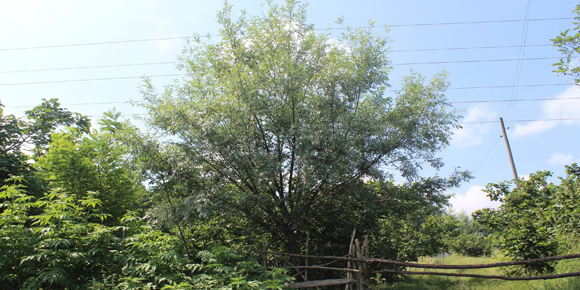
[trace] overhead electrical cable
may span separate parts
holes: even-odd
[[[102,81],[117,80],[134,79],[147,78],[168,77],[185,76],[188,74],[166,74],[164,75],[152,75],[136,76],[114,77],[97,78],[85,79],[67,80],[45,81],[28,82],[20,83],[10,83],[0,84],[0,86],[26,85],[46,84],[57,83],[83,82],[94,81]]]
[[[0,84],[0,86],[32,85],[41,84],[65,83],[76,82],[100,81],[119,80],[134,79],[147,78],[170,77],[174,77],[187,76],[188,74],[183,73],[181,74],[174,74],[152,75],[134,76],[116,77],[94,78],[86,79],[66,80],[44,81],[29,82],[15,83],[8,83]],[[450,87],[446,90],[461,90],[484,89],[493,89],[510,88],[514,85],[495,85],[493,86],[482,86],[460,87]],[[573,85],[573,83],[553,83],[551,84],[535,84],[519,85],[519,87],[537,87],[558,86],[562,86]],[[400,91],[396,89],[386,90],[387,91]]]
[[[506,23],[529,22],[545,21],[564,20],[570,20],[575,19],[572,17],[558,17],[554,18],[548,18],[526,19],[499,20],[468,21],[458,22],[450,22],[428,23],[406,24],[397,24],[381,26],[373,26],[353,27],[356,28],[363,28],[386,27],[406,27],[429,26],[453,25],[457,25],[483,24],[502,23]],[[339,27],[335,29],[340,29]]]
[[[0,71],[0,74],[15,73],[41,72],[52,71],[74,70],[89,69],[107,68],[120,67],[143,66],[154,65],[158,65],[175,64],[175,62],[151,62],[149,63],[122,64],[100,65],[94,66],[68,67],[62,68],[57,68],[35,69],[24,70],[4,71]]]
[[[486,46],[464,47],[457,47],[439,48],[435,48],[413,49],[407,49],[393,50],[387,51],[390,53],[413,52],[434,51],[444,51],[461,50],[465,50],[488,49],[492,49],[515,48],[519,48],[521,45],[497,45],[495,46]],[[545,44],[525,45],[528,47],[550,47],[554,45],[550,43],[549,44]]]
[[[524,99],[510,100],[512,99],[492,100],[483,100],[463,101],[450,101],[449,103],[487,103],[508,102],[513,102],[515,101],[520,102],[541,101],[554,101],[575,100],[580,100],[580,97],[572,97],[568,98],[540,98]]]
[[[515,123],[528,122],[545,121],[574,121],[579,120],[580,122],[580,118],[556,118],[554,119],[533,119],[513,120],[510,122]],[[460,121],[459,124],[477,124],[496,123],[500,123],[500,121],[470,121],[464,122]]]
[[[553,59],[551,60],[562,59],[559,57],[535,57],[537,58],[517,59],[518,58],[514,59],[513,58],[509,59],[500,59],[478,60],[469,60],[447,61],[442,61],[426,62],[404,63],[394,63],[391,65],[422,65],[443,64],[449,64],[466,63],[470,63],[493,62],[498,62],[517,61],[519,62],[523,60],[527,61],[538,60],[548,60]]]
[[[513,123],[531,122],[542,121],[580,121],[580,118],[557,118],[555,119],[528,119],[516,120],[512,120]],[[501,121],[475,121],[461,122],[461,121],[457,123],[460,124],[485,124],[498,123]],[[121,116],[146,116],[149,114],[145,113],[137,113],[133,114],[124,114]],[[98,116],[91,115],[86,117],[97,118],[102,116]]]
[[[511,88],[514,86],[512,85],[496,85],[494,86],[482,86],[460,87],[450,87],[446,90],[463,90],[482,89],[496,89]],[[525,87],[539,87],[560,86],[567,86],[574,85],[574,83],[558,83],[554,84],[534,84],[518,85],[520,88]]]
[[[474,173],[478,171],[481,166],[482,166],[484,162],[489,156],[493,150],[497,145],[502,138],[503,137],[499,136],[494,144],[491,148],[486,154],[481,161],[477,163],[472,172]]]
[[[518,91],[518,87],[521,77],[523,64],[523,60],[525,52],[527,35],[528,29],[529,19],[531,8],[531,0],[528,0],[527,2],[525,14],[525,19],[521,38],[517,64],[516,65],[516,70],[513,83],[513,87],[511,91],[510,99],[515,100],[517,99]],[[513,114],[515,107],[515,102],[510,102],[508,105],[508,112],[506,113],[508,125]]]
[[[0,71],[0,74],[18,73],[41,72],[55,71],[74,70],[94,69],[107,68],[124,67],[141,66],[158,65],[162,65],[177,64],[173,61],[165,61],[163,62],[135,63],[129,64],[113,64],[107,65],[85,66],[74,67],[54,68],[32,69],[22,70],[4,71]],[[442,64],[465,63],[495,62],[500,62],[519,61],[523,59],[511,59],[493,59],[471,60],[444,61],[426,62],[402,63],[394,63],[391,65],[425,65]],[[527,58],[522,60],[528,61],[547,60],[556,60],[561,59],[558,57],[537,57],[533,58]]]
[[[122,101],[100,102],[78,103],[61,103],[62,106],[88,106],[99,105],[122,104],[137,103],[141,103],[144,101],[138,101],[130,100],[128,101]],[[522,102],[547,101],[557,101],[576,100],[580,100],[580,97],[570,97],[566,98],[539,98],[519,99],[515,101]],[[504,102],[508,102],[513,101],[508,99],[502,99],[500,100],[482,100],[460,101],[449,101],[450,104],[465,103],[489,103]],[[8,106],[4,108],[7,108],[13,109],[18,108],[32,108],[35,106],[26,105],[28,106]]]
[[[429,23],[399,24],[376,26],[368,26],[350,27],[351,29],[368,28],[372,29],[377,28],[409,27],[432,26],[455,25],[485,24],[498,23],[514,23],[528,21],[549,21],[568,20],[575,19],[572,17],[558,17],[554,18],[524,19],[500,20],[467,21],[461,22],[451,22]],[[43,49],[56,48],[73,47],[99,45],[105,45],[144,42],[162,41],[171,40],[183,40],[191,38],[186,36],[182,36],[180,37],[148,38],[146,39],[121,40],[113,41],[91,42],[85,43],[63,44],[38,46],[7,48],[0,48],[0,52],[5,51],[29,50],[36,49]],[[337,27],[333,28],[320,28],[315,30],[319,31],[332,30],[345,30],[350,28],[348,27]],[[215,37],[220,36],[217,34],[209,34],[205,35],[199,35],[199,37]]]

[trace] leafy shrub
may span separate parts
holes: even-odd
[[[100,209],[102,202],[91,192],[81,199],[58,190],[53,190],[37,201],[17,185],[1,187],[0,198],[0,277],[3,289],[217,289],[282,289],[283,285],[292,279],[281,269],[268,270],[264,268],[252,257],[241,256],[222,246],[215,246],[188,256],[178,236],[156,229],[138,217],[136,213],[130,212],[121,219],[122,226],[110,227],[94,221],[102,221],[109,216]]]
[[[467,233],[461,233],[450,240],[448,244],[451,251],[455,253],[463,255],[472,257],[487,256],[491,255],[493,248],[489,240],[486,239],[482,234],[476,233],[469,234]]]

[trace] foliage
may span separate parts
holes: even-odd
[[[474,233],[470,234],[466,233],[461,233],[450,240],[448,244],[450,251],[454,253],[460,254],[471,257],[475,257],[486,256],[490,255],[493,249],[492,244],[480,233]]]
[[[487,238],[488,234],[484,232],[476,221],[464,212],[462,212],[455,216],[454,217],[458,225],[457,234],[449,239],[447,243],[450,251],[454,253],[470,257],[488,256],[492,254],[493,247],[490,239]]]
[[[61,107],[57,99],[53,99],[48,100],[44,99],[42,103],[31,110],[25,112],[27,118],[31,121],[25,132],[30,140],[35,146],[35,154],[41,156],[43,147],[51,141],[50,136],[58,126],[69,126],[78,128],[82,132],[88,133],[90,128],[90,121],[87,117],[77,113],[73,113]]]
[[[291,280],[282,270],[265,270],[251,257],[242,257],[223,247],[214,247],[197,253],[195,258],[187,256],[178,237],[160,231],[147,224],[132,211],[122,219],[122,226],[109,227],[92,221],[105,219],[108,215],[102,212],[101,203],[94,192],[81,199],[55,189],[38,200],[28,195],[17,185],[3,187],[0,196],[5,202],[1,205],[4,210],[1,214],[0,225],[0,280],[3,284],[3,289],[212,289],[282,289],[284,283]],[[29,216],[32,208],[39,210],[39,215]]]
[[[540,290],[573,290],[578,289],[579,281],[578,277],[559,279],[527,281],[511,281],[495,279],[470,278],[466,277],[452,277],[425,275],[408,275],[405,279],[390,283],[386,281],[381,277],[376,277],[372,279],[377,281],[376,285],[372,285],[369,289],[378,290],[462,290],[466,289],[475,290],[488,290],[486,289],[509,290],[531,289]],[[505,259],[502,255],[496,252],[493,256],[479,257],[469,257],[454,254],[450,256],[437,258],[431,257],[424,257],[420,259],[420,263],[446,265],[460,265],[496,263]],[[437,272],[468,273],[483,275],[494,275],[503,276],[504,274],[501,268],[487,268],[483,269],[438,270]],[[556,273],[575,272],[577,268],[563,272],[559,271]],[[416,268],[409,271],[425,271],[425,269]]]
[[[580,66],[574,64],[576,58],[580,52],[580,4],[578,4],[573,12],[578,15],[574,18],[578,21],[573,23],[576,26],[572,29],[572,33],[570,29],[560,32],[559,36],[551,40],[553,43],[564,56],[560,61],[552,65],[558,67],[554,72],[560,73],[564,75],[571,75],[577,78],[575,80],[576,85],[580,85]]]
[[[49,187],[56,188],[61,188],[67,192],[81,197],[86,196],[88,192],[97,193],[105,211],[112,216],[107,222],[115,222],[124,215],[127,210],[136,208],[136,204],[144,190],[136,173],[129,164],[128,156],[130,148],[121,142],[118,135],[123,133],[123,124],[118,122],[119,113],[107,112],[101,121],[103,128],[102,133],[95,130],[84,137],[81,131],[72,129],[67,133],[57,133],[52,135],[52,140],[46,148],[46,153],[38,159],[35,165],[43,178],[49,182]]]
[[[149,81],[145,83],[143,91],[150,124],[156,129],[169,135],[161,152],[172,152],[173,162],[164,163],[154,178],[163,179],[164,192],[179,192],[195,200],[204,200],[247,221],[254,236],[269,236],[288,252],[299,253],[309,232],[314,232],[329,220],[340,220],[341,211],[332,209],[336,204],[345,205],[355,184],[364,178],[382,181],[391,176],[382,170],[382,165],[395,167],[410,180],[415,180],[423,161],[437,168],[443,164],[434,154],[448,144],[448,139],[459,115],[451,109],[442,93],[448,86],[445,73],[438,74],[428,81],[415,72],[404,79],[401,90],[393,98],[385,95],[390,67],[386,57],[387,39],[373,34],[370,29],[348,29],[341,36],[319,33],[307,23],[305,9],[294,1],[289,0],[284,7],[269,2],[269,11],[262,17],[249,17],[244,14],[237,20],[231,19],[232,9],[227,5],[217,17],[222,27],[217,43],[207,43],[196,37],[185,50],[180,66],[189,75],[182,80],[168,86],[162,94],[157,93]]]
[[[478,211],[473,215],[476,219],[487,231],[491,232],[497,243],[507,256],[520,260],[553,256],[559,253],[567,253],[559,248],[570,246],[578,236],[578,229],[580,218],[580,212],[577,206],[580,195],[580,170],[576,163],[566,167],[567,176],[560,179],[560,184],[556,185],[546,180],[552,173],[546,171],[531,174],[529,179],[518,181],[518,187],[514,188],[510,187],[511,182],[504,182],[496,184],[490,184],[485,188],[491,200],[501,201],[502,205],[497,210],[487,209]],[[534,264],[526,267],[529,270],[542,271],[554,269],[552,264]]]
[[[559,236],[571,238],[573,240],[580,238],[580,233],[578,230],[580,227],[580,209],[578,205],[580,201],[580,167],[575,163],[570,165],[566,166],[566,172],[567,176],[564,178],[559,178],[560,182],[554,202],[556,206],[554,207],[557,218],[557,229]]]
[[[107,266],[111,248],[115,246],[111,230],[97,223],[90,223],[89,219],[103,220],[107,216],[99,210],[100,201],[91,194],[82,199],[78,199],[73,195],[68,195],[58,190],[54,190],[37,200],[33,197],[28,195],[17,185],[3,187],[0,195],[4,200],[0,232],[2,237],[0,263],[1,279],[4,283],[3,287],[7,289],[35,289],[74,288],[81,282],[83,276],[88,276]],[[34,208],[40,214],[31,216]]]
[[[35,190],[38,185],[30,166],[27,162],[31,157],[23,152],[30,149],[36,157],[42,155],[46,146],[50,141],[50,135],[62,126],[71,126],[78,129],[81,132],[88,132],[90,125],[88,118],[77,113],[73,113],[61,107],[56,98],[48,100],[44,99],[42,103],[31,110],[25,112],[28,121],[17,118],[13,115],[3,115],[2,105],[0,102],[0,185],[4,185],[6,180],[13,176],[25,176],[28,189]]]
[[[487,184],[486,191],[491,200],[503,202],[498,209],[485,209],[474,212],[474,217],[486,230],[493,231],[496,242],[505,254],[517,260],[522,260],[553,256],[557,253],[557,242],[555,236],[555,225],[556,217],[553,210],[556,193],[556,187],[547,181],[547,178],[552,175],[548,172],[538,172],[530,175],[529,180],[519,180],[517,188],[510,188],[511,182],[503,182],[496,184]],[[523,266],[529,270],[542,272],[554,270],[550,264],[537,263]]]
[[[23,123],[13,115],[3,115],[3,106],[0,102],[0,185],[4,185],[6,181],[12,176],[23,176],[28,169],[28,165],[26,162],[26,157],[21,150],[21,142],[20,142]]]
[[[415,261],[421,256],[428,256],[447,251],[447,241],[454,236],[457,230],[458,224],[453,217],[445,213],[445,208],[448,204],[449,195],[444,192],[469,177],[463,172],[459,172],[450,179],[440,178],[429,178],[406,185],[396,185],[389,183],[375,184],[375,189],[382,202],[375,204],[382,209],[378,226],[371,231],[373,244],[371,251],[374,255],[390,259],[405,261]]]

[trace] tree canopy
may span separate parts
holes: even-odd
[[[188,73],[186,77],[167,86],[162,94],[157,92],[150,82],[146,82],[143,91],[150,124],[171,136],[166,142],[172,144],[179,161],[179,168],[187,168],[189,179],[195,186],[188,195],[203,198],[210,197],[212,201],[243,215],[260,229],[285,242],[287,251],[299,252],[298,243],[313,224],[316,212],[332,204],[340,197],[351,194],[350,184],[361,179],[384,180],[392,174],[383,170],[385,166],[394,167],[410,181],[416,179],[423,162],[438,168],[443,164],[434,154],[445,147],[460,115],[452,109],[443,94],[448,85],[445,73],[436,74],[430,81],[415,72],[403,79],[401,89],[390,97],[386,92],[390,65],[387,57],[388,38],[374,34],[370,29],[347,29],[339,36],[319,31],[306,22],[306,9],[295,1],[289,0],[282,6],[269,2],[269,10],[261,16],[249,16],[244,13],[237,19],[232,18],[232,7],[228,5],[217,16],[221,25],[220,38],[214,42],[195,36],[181,57],[179,67]]]

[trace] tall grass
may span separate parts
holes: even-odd
[[[551,280],[519,281],[509,281],[494,279],[490,279],[459,277],[431,276],[418,275],[409,275],[400,281],[393,283],[388,283],[379,277],[372,278],[378,283],[370,289],[377,290],[468,290],[486,290],[490,289],[507,290],[527,289],[540,290],[576,290],[580,289],[580,277],[555,279]],[[442,264],[449,265],[454,264],[458,265],[465,264],[483,264],[499,262],[508,260],[498,253],[494,253],[491,257],[468,257],[456,254],[443,258],[425,257],[421,258],[419,262],[429,264]],[[429,269],[429,271],[460,273],[468,273],[484,275],[505,275],[505,272],[499,268],[488,268],[486,269],[448,270],[440,269]],[[580,272],[580,259],[561,261],[556,267],[556,273],[576,272]],[[424,269],[408,268],[408,271],[427,271]]]

